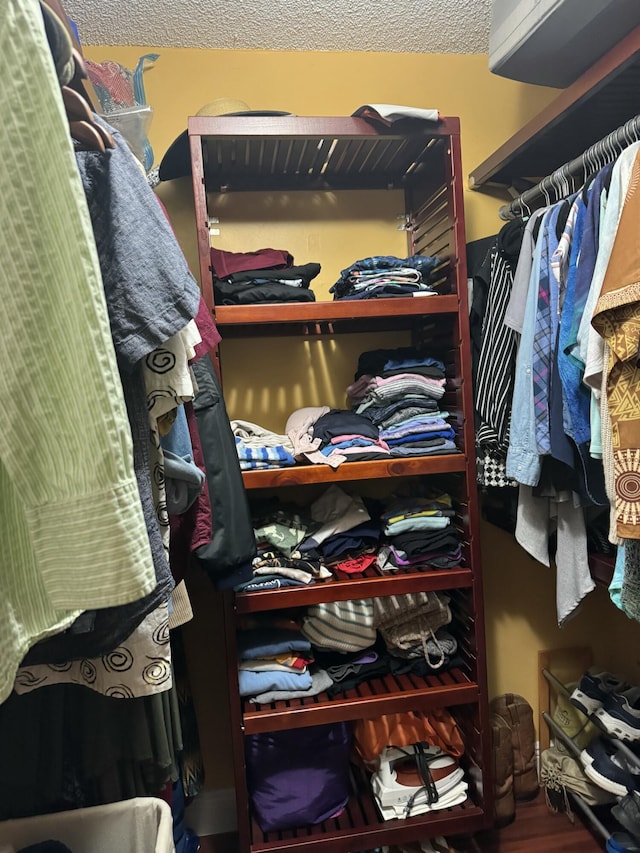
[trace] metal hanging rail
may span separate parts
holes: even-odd
[[[621,152],[634,142],[640,140],[640,115],[638,115],[587,149],[583,154],[560,167],[537,184],[524,192],[507,204],[502,206],[499,211],[500,219],[510,220],[520,216],[529,215],[533,209],[559,200],[569,195],[607,164],[615,161]]]

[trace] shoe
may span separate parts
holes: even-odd
[[[571,694],[570,702],[586,715],[592,714],[603,705],[604,700],[612,693],[626,689],[630,686],[614,674],[606,672],[596,673],[586,672],[582,677],[578,685]]]
[[[640,740],[640,687],[634,687],[621,692],[612,693],[607,696],[600,707],[594,713],[594,720],[610,735],[625,741],[635,741]]]
[[[640,795],[634,792],[626,795],[611,809],[611,813],[618,823],[632,835],[635,839],[640,839]]]
[[[587,778],[603,789],[620,797],[624,797],[629,793],[635,792],[640,793],[640,774],[633,772],[637,769],[627,759],[625,755],[618,751],[613,744],[599,737],[581,752],[580,760]]]

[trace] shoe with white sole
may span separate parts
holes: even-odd
[[[615,745],[603,738],[597,738],[585,749],[581,751],[580,759],[585,774],[589,780],[603,789],[619,797],[624,797],[629,793],[640,792],[640,776],[635,765],[627,759],[625,755],[616,749]]]
[[[630,686],[617,676],[608,672],[592,673],[587,671],[582,677],[578,685],[573,691],[570,698],[571,703],[588,716],[601,707],[608,696],[613,693],[619,693]]]
[[[611,736],[629,742],[640,741],[640,687],[634,687],[621,692],[612,693],[607,696],[600,707],[595,710],[593,719],[599,725]]]

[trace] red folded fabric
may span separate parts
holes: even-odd
[[[211,248],[210,255],[213,269],[217,278],[223,278],[237,272],[260,269],[277,268],[285,268],[293,265],[293,257],[288,251],[269,248],[264,248],[253,252],[237,253]]]

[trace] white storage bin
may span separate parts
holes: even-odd
[[[132,799],[112,804],[15,820],[0,822],[0,851],[4,853],[47,840],[57,840],[67,845],[73,853],[167,853],[174,853],[172,814],[167,802],[156,798],[146,797]]]

